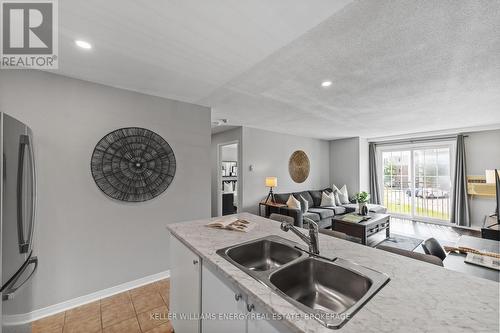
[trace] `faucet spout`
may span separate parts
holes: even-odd
[[[319,251],[318,228],[319,230],[318,224],[313,221],[308,219],[309,231],[309,237],[305,235],[297,228],[290,223],[284,222],[281,225],[281,229],[286,232],[290,230],[309,246],[309,252],[314,254],[319,255]]]

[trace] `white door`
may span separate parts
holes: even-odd
[[[242,294],[224,283],[207,268],[203,265],[202,272],[202,313],[205,315],[213,315],[217,318],[207,318],[202,320],[202,333],[233,333],[246,331],[246,315],[245,301]],[[219,315],[234,315],[234,318],[220,318]]]
[[[176,314],[177,318],[172,318],[172,323],[176,333],[195,333],[200,332],[200,321],[191,319],[200,315],[201,305],[201,259],[194,253],[179,241],[178,239],[171,235],[170,238],[170,262],[171,266],[170,273],[171,288],[170,289],[170,313]],[[189,316],[192,318],[182,318],[179,316]]]

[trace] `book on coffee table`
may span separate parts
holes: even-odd
[[[500,270],[500,259],[490,256],[473,253],[468,253],[465,259],[465,262],[468,263],[485,267],[497,270]]]
[[[359,223],[370,219],[370,216],[364,216],[360,215],[353,213],[355,214],[347,214],[342,217],[341,220],[348,222],[355,223]]]

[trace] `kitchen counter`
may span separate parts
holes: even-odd
[[[320,234],[319,242],[321,255],[327,257],[339,257],[387,274],[392,279],[338,331],[347,332],[499,332],[499,284],[492,281],[448,270],[444,268],[343,240]],[[275,235],[292,240],[306,250],[306,245],[290,232],[281,231],[279,223],[262,217],[242,212],[238,217],[257,223],[256,227],[248,233],[220,230],[205,227],[209,219],[172,224],[167,227],[174,236],[202,258],[203,263],[251,296],[266,311],[286,316],[281,322],[292,332],[313,332],[320,333],[337,331],[326,328],[314,319],[303,319],[304,313],[262,284],[217,254],[215,250],[270,235]]]

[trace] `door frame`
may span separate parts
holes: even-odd
[[[411,214],[408,215],[404,214],[392,213],[390,215],[398,218],[409,219],[417,221],[449,226],[455,224],[450,220],[446,221],[441,219],[428,217],[418,216],[415,214],[416,210],[415,199],[415,176],[414,151],[420,149],[424,149],[449,148],[450,173],[451,187],[449,193],[450,201],[454,193],[454,176],[455,170],[456,141],[452,140],[437,140],[432,142],[398,143],[377,146],[376,157],[376,162],[379,169],[377,172],[378,173],[379,193],[384,193],[384,184],[383,161],[382,156],[384,152],[399,151],[410,151],[410,167],[411,181],[413,189],[411,199]]]
[[[241,194],[241,171],[240,150],[241,148],[239,140],[233,140],[217,144],[217,197],[217,216],[222,216],[222,190],[221,186],[222,182],[222,176],[220,170],[221,165],[222,161],[221,157],[222,153],[222,147],[234,144],[238,145],[237,146],[237,174],[236,179],[237,197],[237,213],[241,212],[242,195]]]

